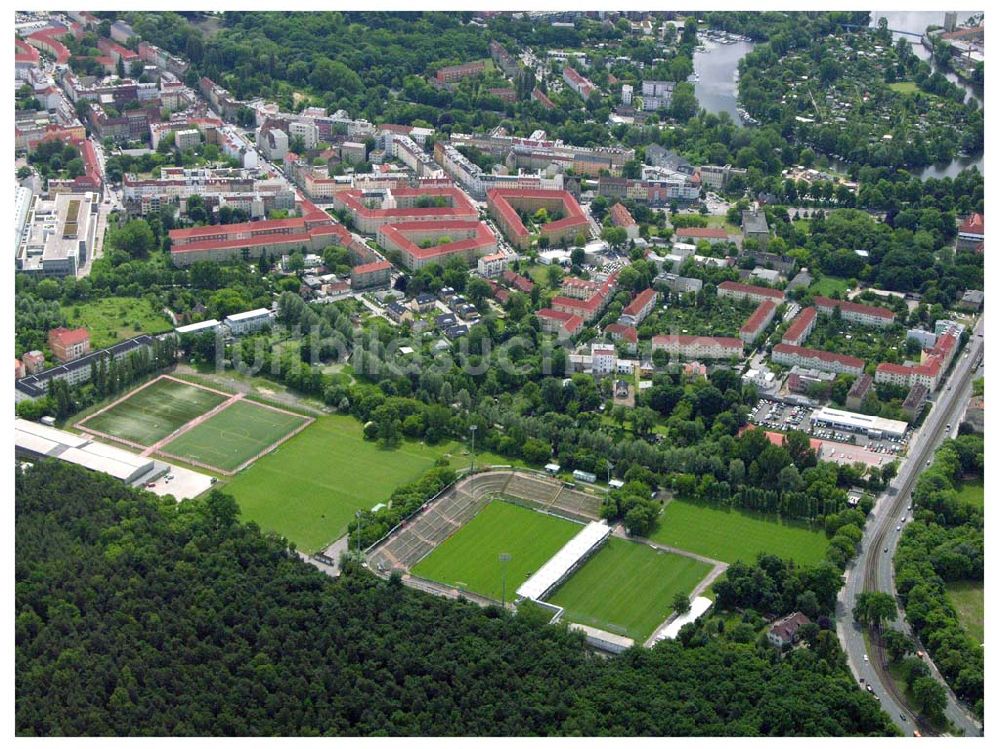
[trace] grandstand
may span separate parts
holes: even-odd
[[[470,520],[494,497],[502,496],[520,504],[574,520],[587,522],[599,519],[601,501],[599,497],[568,488],[559,482],[522,471],[499,470],[480,473],[463,478],[424,507],[420,512],[403,522],[384,539],[368,550],[368,564],[382,574],[395,569],[408,571],[441,543]]]
[[[534,574],[517,589],[517,596],[535,601],[542,599],[578,568],[591,554],[603,544],[611,533],[611,529],[605,522],[591,522],[567,543]]]

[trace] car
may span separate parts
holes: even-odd
[[[926,461],[926,465],[929,466],[931,465],[931,461],[930,459]]]
[[[869,656],[866,654],[864,654],[863,658],[865,663],[869,662]]]
[[[899,716],[902,721],[907,721],[905,714],[901,713],[899,713]]]
[[[874,691],[870,683],[866,686],[866,690],[870,693],[874,693]]]
[[[901,531],[901,525],[897,525],[896,531],[898,532]]]
[[[883,553],[887,553],[888,551],[888,547],[885,547],[883,551]]]

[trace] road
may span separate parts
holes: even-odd
[[[933,457],[933,453],[950,431],[946,425],[957,427],[963,415],[977,362],[983,353],[984,316],[979,318],[964,352],[958,355],[950,376],[940,391],[936,402],[917,435],[911,440],[909,454],[902,464],[898,475],[878,501],[865,527],[859,556],[848,566],[845,585],[837,600],[837,630],[855,678],[871,684],[883,707],[904,733],[909,735],[917,725],[923,735],[933,733],[902,701],[886,668],[886,658],[876,636],[872,637],[871,661],[866,661],[866,650],[861,626],[854,619],[852,613],[858,593],[868,590],[881,590],[896,596],[892,561],[900,534],[896,530],[911,501],[911,492],[921,471]],[[982,727],[948,688],[947,718],[967,736],[982,736]],[[900,617],[892,626],[912,634],[900,611]],[[929,664],[935,677],[944,683],[933,664]]]

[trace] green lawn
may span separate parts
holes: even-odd
[[[908,81],[904,81],[902,82],[895,82],[887,85],[889,88],[894,91],[899,93],[911,95],[917,93],[919,89],[916,83]]]
[[[732,235],[739,235],[742,229],[738,226],[729,222],[726,216],[720,215],[712,215],[706,216],[707,220],[707,226],[710,228],[722,228]]]
[[[78,423],[105,433],[147,446],[152,445],[192,419],[210,410],[224,401],[225,397],[215,392],[170,379],[161,379],[135,393],[111,409]]]
[[[980,478],[979,480],[968,480],[963,482],[958,494],[959,500],[973,505],[979,508],[984,508],[984,487],[983,482]]]
[[[957,612],[961,623],[971,639],[977,644],[984,642],[984,595],[982,582],[960,581],[946,584],[947,595]]]
[[[173,326],[161,310],[153,308],[147,299],[127,297],[105,297],[70,307],[65,309],[67,320],[70,327],[85,327],[90,332],[92,349],[104,348],[143,333],[155,334],[172,330]]]
[[[767,552],[783,558],[793,558],[799,565],[816,563],[823,560],[828,543],[824,533],[819,530],[811,530],[805,525],[779,521],[759,513],[723,508],[682,500],[672,500],[665,508],[651,537],[655,541],[687,550],[715,559],[731,563],[739,559],[751,564],[759,552]]]
[[[808,290],[813,295],[825,296],[829,297],[835,292],[839,292],[842,296],[850,288],[849,279],[846,279],[834,276],[824,276],[815,280],[810,286]]]
[[[167,443],[163,448],[165,452],[183,459],[193,459],[224,470],[233,470],[306,422],[305,417],[286,412],[280,412],[246,400],[241,400],[233,403],[207,420]]]
[[[641,645],[671,613],[673,596],[680,591],[687,594],[712,570],[709,565],[687,557],[655,550],[647,545],[613,537],[546,600],[565,609],[564,619],[626,635]]]
[[[559,549],[582,529],[581,525],[502,501],[492,501],[468,523],[447,539],[412,569],[415,575],[468,590],[500,601],[503,592],[501,564],[498,557],[501,552],[510,554],[506,572],[506,600],[512,600],[516,589],[556,553]]]
[[[343,534],[356,510],[367,509],[386,500],[396,487],[419,478],[442,453],[444,449],[407,441],[395,449],[385,449],[363,439],[361,424],[351,416],[331,415],[322,417],[274,451],[248,467],[227,484],[226,491],[234,496],[241,507],[243,519],[257,522],[262,528],[280,533],[305,551],[314,552]]]

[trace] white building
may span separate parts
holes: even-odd
[[[495,278],[501,275],[508,266],[512,258],[502,253],[495,253],[478,258],[477,269],[480,275],[486,278]]]
[[[215,319],[211,319],[200,322],[186,325],[175,328],[175,332],[179,335],[194,334],[199,334],[207,332],[213,332],[219,329],[222,323]]]
[[[175,132],[174,141],[176,148],[181,151],[197,147],[201,141],[201,135],[198,129],[193,128],[189,129],[181,130]]]
[[[906,422],[823,407],[814,411],[810,418],[812,423],[844,430],[863,433],[869,436],[879,438],[885,436],[900,438],[904,436],[908,427]]]
[[[631,106],[633,99],[633,94],[634,90],[632,86],[628,84],[623,84],[621,91],[621,96],[623,105],[627,106]]]
[[[265,308],[258,309],[234,314],[226,317],[223,322],[229,330],[230,334],[236,336],[258,331],[270,325],[272,321],[272,317],[270,311]]]
[[[319,140],[319,135],[317,126],[311,122],[305,121],[294,120],[289,122],[288,127],[289,136],[293,138],[297,136],[302,138],[304,143],[305,149],[310,150],[315,148]]]
[[[617,357],[616,351],[613,345],[601,343],[594,343],[591,347],[591,373],[596,376],[611,374],[616,371]]]

